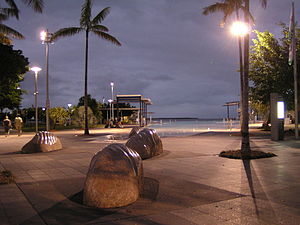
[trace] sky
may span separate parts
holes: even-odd
[[[207,16],[202,15],[203,8],[216,2],[216,0],[94,0],[92,17],[106,7],[111,7],[110,13],[102,23],[110,29],[109,33],[118,39],[123,45],[119,47],[92,34],[89,41],[88,92],[93,97],[99,101],[111,99],[110,81],[114,81],[114,94],[140,94],[152,100],[153,104],[149,107],[149,111],[154,113],[152,117],[186,117],[209,118],[225,118],[227,111],[222,105],[226,102],[239,100],[239,68],[237,39],[229,31],[232,20],[230,17],[224,28],[220,28],[219,24],[222,17],[221,13],[212,14]],[[39,98],[38,103],[40,107],[45,106],[45,89],[46,84],[45,75],[45,47],[39,39],[39,33],[44,29],[54,32],[62,28],[74,26],[79,26],[79,19],[83,0],[46,0],[43,14],[34,13],[32,9],[25,6],[20,0],[16,0],[21,11],[19,20],[12,18],[5,23],[22,33],[26,38],[25,40],[14,40],[14,49],[21,49],[24,55],[29,58],[30,66],[38,66],[42,68],[38,78]],[[79,99],[84,93],[84,55],[85,48],[84,33],[80,33],[72,37],[65,37],[50,45],[49,58],[49,87],[51,107],[60,106],[66,107],[70,104],[76,105]],[[259,0],[251,0],[250,6],[256,25],[252,28],[261,31],[268,30],[280,38],[280,27],[276,24],[280,22],[289,23],[291,0],[269,0],[266,9],[262,8]],[[21,88],[26,90],[27,94],[23,95],[22,107],[28,107],[34,104],[34,77],[33,72],[29,72],[25,75],[25,79],[21,84]],[[295,11],[297,20],[300,14],[300,4],[296,0]],[[235,114],[236,108],[232,108],[231,113]],[[250,38],[255,38],[253,33]]]

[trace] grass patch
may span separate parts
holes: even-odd
[[[14,182],[14,178],[11,172],[12,171],[5,170],[3,171],[1,171],[0,174],[0,184],[6,184]]]
[[[276,154],[269,152],[257,151],[251,150],[251,154],[249,155],[243,155],[241,151],[242,150],[231,150],[227,151],[222,151],[219,155],[219,157],[224,157],[234,159],[253,159],[268,158],[277,156]]]

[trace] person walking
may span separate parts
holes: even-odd
[[[15,122],[14,120],[15,124],[15,127],[17,131],[18,136],[20,136],[22,133],[22,129],[23,121],[19,114],[15,117]]]
[[[10,133],[11,127],[11,120],[7,117],[9,116],[5,116],[5,119],[3,121],[3,126],[4,128],[6,138]]]

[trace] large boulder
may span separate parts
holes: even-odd
[[[137,134],[131,136],[128,141],[127,140],[126,146],[134,150],[140,155],[142,159],[146,159],[161,154],[163,151],[163,147],[162,142],[155,129],[145,128],[143,129],[138,131]]]
[[[141,129],[140,127],[133,127],[130,132],[129,134],[129,138],[130,138],[138,133]]]
[[[52,133],[45,131],[41,131],[37,133],[36,134],[28,143],[23,146],[21,152],[24,153],[28,153],[47,152],[54,151],[62,149],[62,145],[59,139]]]
[[[83,195],[83,203],[88,206],[100,208],[111,208],[125,206],[134,202],[137,200],[142,190],[143,172],[142,161],[138,153],[128,148],[124,145],[115,143],[116,144],[111,144],[95,154],[91,161],[88,173],[85,181]]]

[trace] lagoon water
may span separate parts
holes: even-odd
[[[224,130],[237,129],[241,126],[240,125],[239,121],[233,121],[229,124],[227,121],[219,120],[196,120],[198,119],[193,120],[169,119],[166,119],[162,120],[153,120],[150,126],[148,127],[153,128],[157,131],[160,136],[174,136],[191,135],[193,134],[206,132],[218,130]]]

